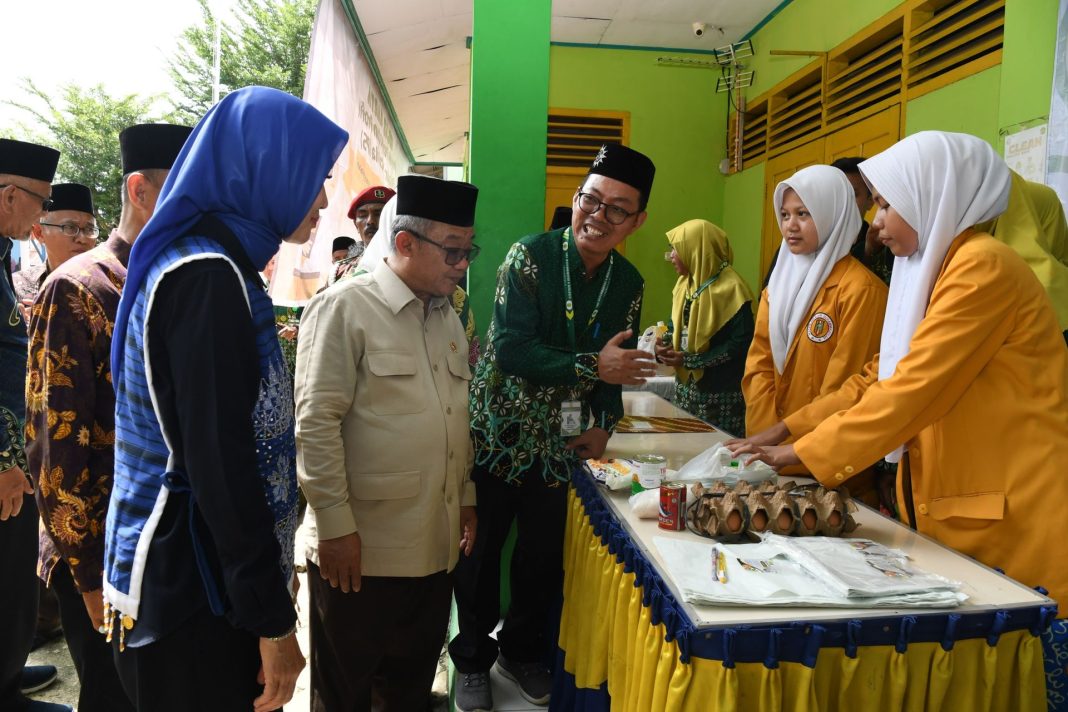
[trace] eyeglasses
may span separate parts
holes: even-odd
[[[84,227],[79,227],[78,225],[71,223],[57,224],[40,222],[39,225],[58,228],[66,237],[76,238],[80,235],[87,237],[96,238],[99,234],[99,229],[95,224]]]
[[[0,184],[0,188],[14,187],[42,201],[41,202],[42,210],[46,212],[50,211],[53,205],[53,200],[49,197],[43,196],[35,192],[16,184]]]
[[[579,191],[579,206],[582,211],[593,216],[604,206],[605,218],[610,224],[619,225],[640,211],[629,212],[619,206],[611,205],[600,200],[592,194]]]
[[[445,246],[429,239],[410,229],[403,230],[410,234],[418,240],[424,242],[428,243],[437,247],[445,252],[445,263],[450,266],[458,264],[461,260],[465,260],[469,263],[473,262],[479,255],[481,248],[473,244],[470,249],[451,247]]]

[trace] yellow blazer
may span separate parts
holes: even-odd
[[[790,347],[782,374],[778,373],[773,362],[768,325],[769,309],[767,290],[762,293],[758,310],[754,337],[748,353],[742,387],[746,405],[746,430],[749,435],[762,431],[813,401],[816,397],[836,390],[851,376],[859,372],[878,350],[888,291],[885,285],[855,258],[847,255],[837,263],[823,284]]]
[[[1068,495],[1068,354],[1055,312],[1035,275],[1013,250],[984,233],[968,230],[954,240],[935,284],[929,306],[892,378],[877,381],[878,357],[838,390],[784,420],[797,439],[795,449],[803,463],[822,483],[834,487],[904,442],[908,447],[917,530],[1010,575],[1028,586],[1043,585],[1057,600],[1068,604],[1068,569],[1060,559],[1065,536],[1062,524]],[[898,500],[905,502],[899,473]]]

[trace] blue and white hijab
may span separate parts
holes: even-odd
[[[170,491],[182,488],[182,473],[175,473],[173,455],[157,413],[145,343],[152,296],[160,279],[171,269],[191,259],[210,257],[230,260],[242,282],[256,329],[261,376],[260,396],[251,416],[259,452],[271,451],[257,460],[264,495],[275,521],[275,532],[282,554],[279,570],[292,581],[296,499],[291,388],[281,362],[270,301],[260,288],[237,268],[241,261],[260,271],[277,251],[284,237],[296,231],[313,205],[325,179],[347,141],[349,135],[312,106],[286,93],[261,87],[249,87],[232,93],[206,113],[186,142],[162,188],[155,212],[131,250],[126,283],[116,319],[112,344],[112,375],[117,397],[115,481],[109,507],[105,539],[104,599],[128,623],[139,616],[141,586],[150,544]],[[204,220],[221,221],[243,255],[231,255],[216,242],[197,235],[196,226]],[[213,609],[220,613],[220,596],[206,577],[205,584]]]

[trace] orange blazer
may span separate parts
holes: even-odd
[[[771,351],[768,320],[769,310],[767,289],[761,295],[753,340],[748,353],[742,387],[746,405],[746,433],[751,435],[770,427],[822,395],[836,390],[851,376],[859,372],[878,350],[888,291],[885,285],[855,258],[847,255],[837,263],[825,281],[790,346],[782,374],[776,372]]]
[[[938,277],[926,312],[892,378],[878,382],[878,357],[838,390],[785,419],[801,461],[824,485],[836,486],[904,442],[908,447],[917,530],[992,567],[998,567],[1028,586],[1043,585],[1061,604],[1061,616],[1068,613],[1068,568],[1058,559],[1066,538],[1061,527],[1068,493],[1068,355],[1058,320],[1045,292],[1025,262],[1011,248],[985,234],[969,230],[955,238]],[[899,502],[905,500],[898,476]]]

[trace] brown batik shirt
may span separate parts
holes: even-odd
[[[130,245],[114,232],[105,243],[66,262],[46,279],[31,308],[26,399],[26,448],[28,472],[34,482],[42,520],[38,573],[47,584],[59,559],[67,561],[80,592],[93,591],[102,587],[105,519],[114,473],[115,404],[110,357],[114,321],[126,276]]]

